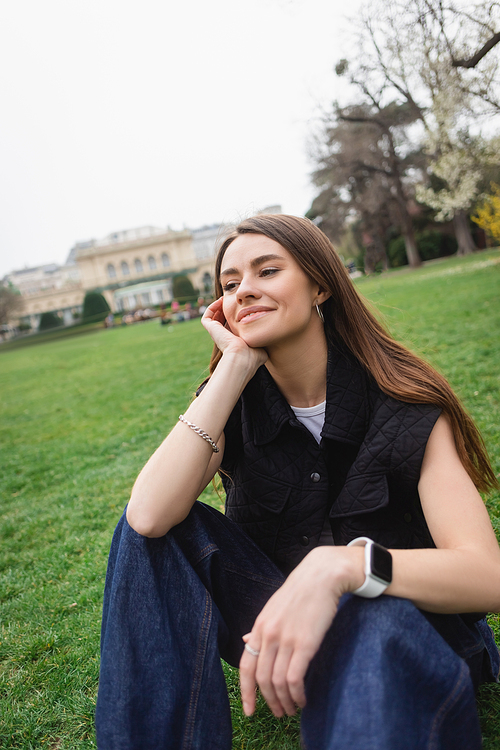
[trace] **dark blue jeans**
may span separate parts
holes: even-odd
[[[220,658],[237,667],[243,646],[241,636],[250,630],[263,605],[284,580],[280,571],[234,523],[213,509],[197,502],[187,519],[162,538],[148,539],[136,533],[122,516],[111,545],[104,600],[101,648],[101,671],[96,713],[98,750],[230,750],[232,733],[228,698]],[[301,717],[302,740],[306,750],[416,750],[421,748],[477,750],[482,746],[473,690],[481,681],[495,679],[498,672],[498,653],[485,621],[467,626],[458,615],[432,615],[419,611],[409,601],[385,595],[372,601],[346,594],[341,601],[339,611],[306,675],[307,705]]]

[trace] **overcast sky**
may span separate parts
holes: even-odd
[[[146,225],[180,229],[236,219],[264,206],[279,203],[285,212],[301,215],[308,209],[313,195],[306,141],[320,110],[342,93],[332,67],[342,55],[347,23],[343,13],[353,15],[361,0],[240,0],[13,0],[2,3],[0,14],[0,84],[2,115],[0,121],[0,277],[14,269],[51,262],[63,262],[76,241],[102,237],[114,231]]]

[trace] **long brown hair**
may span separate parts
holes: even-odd
[[[223,294],[220,279],[221,264],[227,248],[240,234],[261,234],[277,242],[290,253],[309,277],[332,296],[322,305],[327,339],[330,344],[340,340],[362,364],[385,393],[403,402],[435,404],[449,417],[459,457],[475,485],[483,492],[499,486],[488,458],[482,438],[470,416],[466,412],[445,378],[427,363],[391,337],[371,312],[351,281],[343,264],[327,236],[308,219],[286,215],[257,215],[242,221],[223,241],[216,256],[215,275],[215,290],[217,299]],[[215,345],[209,367],[212,375],[222,355]]]

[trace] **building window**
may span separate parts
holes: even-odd
[[[170,265],[170,261],[169,256],[165,253],[163,253],[161,257],[163,267],[169,267]]]
[[[130,273],[129,267],[127,262],[123,261],[121,263],[121,271],[123,276],[127,276],[131,274]]]
[[[135,265],[135,269],[136,273],[142,273],[143,271],[143,267],[142,263],[140,259],[135,259],[134,263]]]
[[[148,263],[150,270],[155,270],[156,268],[157,267],[155,258],[153,256],[149,256],[148,259]]]
[[[109,278],[111,279],[116,278],[116,271],[114,265],[110,263],[110,264],[107,265],[107,273]]]
[[[211,291],[212,285],[212,279],[209,273],[205,272],[202,280],[204,291],[207,292]]]

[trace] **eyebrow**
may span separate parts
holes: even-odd
[[[284,260],[284,257],[276,254],[267,254],[254,258],[249,265],[253,268],[257,267],[263,263],[273,260]],[[234,268],[228,268],[221,271],[220,274],[221,277],[235,274],[239,274],[238,269]]]

